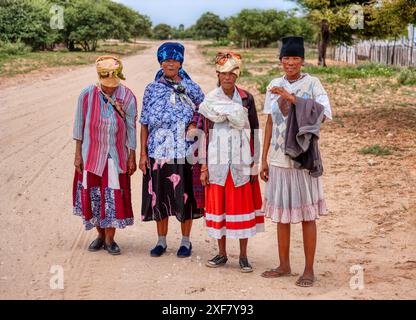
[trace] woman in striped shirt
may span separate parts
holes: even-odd
[[[111,56],[101,56],[96,61],[96,65],[99,81],[96,85],[90,85],[82,91],[78,101],[73,132],[73,137],[76,141],[75,162],[75,174],[73,188],[73,198],[74,214],[82,217],[86,230],[97,228],[98,236],[89,246],[88,251],[97,251],[103,247],[112,255],[120,255],[120,249],[114,240],[115,230],[133,224],[133,216],[130,185],[130,177],[136,170],[136,129],[137,105],[136,99],[132,91],[120,83],[120,79],[125,79],[122,73],[122,63],[118,58]]]

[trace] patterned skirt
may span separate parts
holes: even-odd
[[[73,186],[73,210],[75,215],[82,217],[86,230],[89,230],[95,227],[106,228],[123,228],[134,223],[133,213],[131,199],[130,178],[127,173],[119,174],[113,160],[109,158],[103,173],[102,177],[96,175],[90,172],[85,171],[81,174],[75,171]]]
[[[264,231],[264,216],[261,210],[262,204],[262,200],[259,182],[251,183],[249,182],[244,185],[239,187],[235,187],[232,177],[230,172],[229,172],[224,186],[212,184],[205,188],[206,198],[206,212],[205,217],[208,233],[212,238],[221,239],[224,235],[228,238],[245,239],[253,236],[258,232]]]
[[[187,162],[183,159],[175,159],[170,162],[149,158],[149,167],[143,177],[142,202],[142,208],[141,212],[143,221],[160,221],[170,216],[175,216],[179,222],[184,222],[190,219],[197,219],[202,217],[204,213],[204,209],[199,207],[194,194],[192,165]]]
[[[308,171],[304,170],[289,168],[283,168],[271,165],[269,169],[269,180],[266,185],[264,210],[266,217],[271,218],[272,221],[278,223],[298,223],[304,221],[313,221],[326,214],[327,212],[321,177],[315,178],[310,176]]]

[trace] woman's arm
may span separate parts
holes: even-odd
[[[136,128],[137,112],[137,102],[135,97],[133,96],[131,100],[130,104],[126,110],[127,144],[128,149],[129,147],[129,153],[127,165],[127,172],[129,176],[133,175],[137,169],[136,158],[136,153],[137,143],[136,138],[137,132]]]
[[[146,169],[148,162],[147,146],[148,136],[148,126],[143,124],[141,125],[140,142],[140,153],[139,168],[144,174],[146,173]]]
[[[271,115],[269,113],[267,120],[265,130],[264,141],[263,145],[262,160],[261,171],[260,176],[263,181],[267,182],[269,178],[269,169],[267,159],[268,153],[269,151],[272,134],[272,128],[273,124]]]
[[[76,144],[75,155],[74,164],[75,168],[78,173],[82,174],[83,169],[82,150],[82,141],[80,140],[76,140]]]
[[[259,162],[260,153],[259,155],[260,148],[260,144],[258,132],[259,126],[258,116],[257,113],[254,97],[250,96],[248,113],[248,117],[251,131],[250,139],[250,143],[251,155],[253,157],[253,161],[251,167],[252,167],[250,180],[252,184],[257,181],[258,177],[258,168],[257,166]]]
[[[198,151],[198,154],[201,165],[201,175],[200,177],[201,183],[204,187],[208,185],[209,185],[209,181],[208,162],[208,151],[209,135],[208,137],[209,129],[209,120],[204,117],[205,116],[200,115],[202,118],[202,127],[204,134],[203,140],[200,144],[200,149],[202,149]]]
[[[83,170],[82,147],[82,143],[84,135],[85,119],[87,109],[88,105],[88,89],[84,89],[81,93],[78,99],[77,107],[75,117],[73,131],[73,138],[76,142],[74,165],[77,172],[81,174]]]

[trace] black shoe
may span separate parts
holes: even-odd
[[[177,257],[181,258],[185,258],[191,256],[192,250],[192,244],[191,242],[189,248],[185,246],[181,246],[177,252]]]
[[[104,249],[107,250],[108,253],[112,255],[119,255],[121,253],[120,250],[120,249],[116,242],[113,241],[110,245],[104,244]]]
[[[162,245],[157,245],[150,251],[150,255],[153,257],[159,257],[166,251],[167,247],[163,247]]]
[[[101,238],[99,237],[92,241],[88,248],[88,251],[94,252],[99,250],[103,247],[104,243],[104,240]]]
[[[228,260],[229,259],[225,256],[222,256],[218,255],[216,256],[210,260],[207,261],[206,265],[207,267],[216,268],[226,264],[226,263]]]
[[[239,262],[241,272],[245,273],[249,273],[253,271],[253,269],[251,265],[249,263],[247,257],[240,257]]]

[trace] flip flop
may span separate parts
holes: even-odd
[[[295,284],[300,287],[312,287],[317,279],[314,275],[313,279],[309,278],[306,278],[302,276],[300,276],[296,282]]]
[[[267,278],[276,278],[280,277],[287,276],[291,275],[291,272],[284,272],[278,271],[278,268],[274,268],[276,269],[271,269],[266,271],[261,274],[262,277]]]

